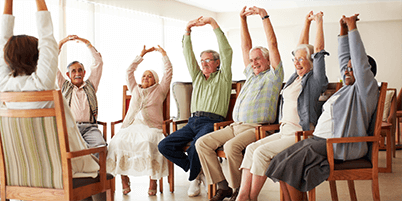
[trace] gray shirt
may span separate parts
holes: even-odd
[[[354,29],[344,36],[339,36],[338,41],[338,50],[341,75],[344,75],[349,59],[351,59],[355,81],[353,85],[344,86],[336,93],[333,95],[339,95],[339,97],[333,105],[333,116],[334,130],[333,137],[335,138],[346,137],[356,137],[372,135],[373,133],[373,127],[370,127],[371,119],[376,120],[373,116],[376,110],[379,94],[377,81],[374,79],[374,75],[371,70],[363,44],[357,29]],[[366,155],[367,151],[367,143],[361,141],[360,143],[334,144],[334,159],[349,160],[360,158]]]

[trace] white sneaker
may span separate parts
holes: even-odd
[[[200,182],[201,182],[199,178],[198,177],[192,181],[190,181],[190,186],[188,190],[188,196],[190,197],[194,197],[199,195],[200,193]]]
[[[204,174],[202,172],[199,177],[200,177],[200,179],[202,182],[204,186],[206,193],[208,193],[208,187],[206,179]]]

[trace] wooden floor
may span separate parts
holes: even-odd
[[[192,201],[203,201],[207,200],[207,194],[203,187],[200,195],[196,197],[191,198],[187,196],[187,191],[189,183],[188,179],[188,174],[175,165],[175,189],[174,193],[170,193],[168,184],[166,180],[164,182],[164,194],[159,193],[155,196],[148,196],[147,191],[149,183],[149,177],[130,177],[132,191],[127,195],[122,195],[121,188],[121,182],[119,176],[116,180],[116,185],[115,200],[118,201],[179,201],[187,200]],[[379,176],[381,201],[402,201],[402,150],[397,150],[396,154],[396,158],[393,158],[393,173],[380,173]],[[263,201],[270,200],[279,200],[279,183],[274,183],[268,179],[260,193],[259,200]],[[357,181],[355,182],[358,201],[359,200],[365,201],[372,200],[371,187],[371,181]],[[317,187],[317,200],[331,200],[328,182],[325,182]],[[346,182],[337,182],[338,194],[339,200],[350,200]],[[380,151],[380,166],[385,165],[385,151]],[[224,161],[223,165],[225,170],[226,164]]]

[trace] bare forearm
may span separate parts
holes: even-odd
[[[252,43],[249,31],[248,29],[247,20],[246,18],[241,18],[241,45],[243,57],[244,64],[246,67],[249,63],[249,52],[252,47]]]
[[[5,0],[4,9],[4,10],[3,14],[7,14],[12,15],[13,5],[13,0]]]
[[[40,11],[46,11],[48,10],[46,5],[45,0],[36,0],[37,10]]]
[[[306,20],[299,39],[298,45],[303,44],[309,44],[309,34],[311,22],[312,21]]]
[[[318,52],[324,49],[324,39],[323,26],[323,22],[321,21],[319,22],[317,22],[317,33],[314,46],[315,50],[315,52]]]

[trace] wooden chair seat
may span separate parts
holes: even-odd
[[[372,168],[373,166],[370,160],[366,157],[355,160],[350,160],[346,161],[338,160],[334,160],[334,170],[342,170],[355,169]]]
[[[73,178],[73,188],[77,188],[81,187],[95,183],[100,182],[100,177],[99,175],[95,178],[90,177],[82,178]],[[114,176],[111,174],[107,173],[106,176],[106,180],[110,180],[114,179]]]

